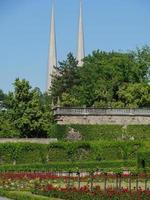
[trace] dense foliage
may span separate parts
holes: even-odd
[[[38,88],[32,89],[28,81],[16,79],[14,83],[14,92],[11,92],[2,99],[2,107],[3,107],[0,112],[0,137],[19,137],[17,136],[24,137],[47,137],[48,135],[48,131],[50,130],[50,126],[52,122],[51,106],[51,102],[50,97],[46,94],[42,94]]]
[[[107,107],[120,108],[127,107],[131,108],[146,107],[150,107],[150,94],[149,77],[150,55],[150,48],[146,46],[133,52],[111,52],[95,51],[84,59],[84,63],[83,67],[78,67],[78,63],[71,53],[69,54],[66,61],[60,63],[60,66],[56,68],[57,72],[53,79],[53,83],[51,89],[51,94],[54,101],[59,97],[63,106],[79,106],[84,105],[88,106]]]

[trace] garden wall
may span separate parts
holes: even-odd
[[[58,107],[54,109],[54,112],[55,118],[58,124],[112,124],[125,125],[144,124],[150,124],[150,109],[108,109],[88,108],[64,108]]]

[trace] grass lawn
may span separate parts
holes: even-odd
[[[54,198],[46,197],[38,195],[35,195],[30,192],[10,191],[3,191],[5,192],[0,192],[0,196],[1,194],[2,196],[10,198],[16,200],[61,200],[63,199]]]

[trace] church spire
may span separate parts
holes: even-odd
[[[80,66],[84,65],[83,64],[83,61],[81,60],[85,57],[84,44],[84,37],[83,22],[83,11],[82,4],[82,0],[80,0],[80,9],[79,22],[79,26],[78,39],[77,54],[77,59],[79,63],[77,64]]]
[[[49,48],[48,63],[48,67],[47,82],[47,91],[48,91],[51,85],[52,78],[51,77],[51,76],[54,72],[54,66],[58,65],[57,64],[57,59],[56,44],[55,28],[55,21],[54,6],[54,2],[53,0],[52,6],[51,17],[51,21],[50,36],[50,44]]]

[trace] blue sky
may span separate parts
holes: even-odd
[[[6,92],[13,89],[12,84],[17,77],[24,78],[30,81],[33,87],[38,87],[44,91],[46,86],[46,77],[48,54],[49,37],[51,6],[51,0],[0,0],[0,89],[2,89]],[[85,45],[86,55],[97,49],[109,51],[110,50],[131,50],[146,44],[150,45],[150,0],[84,0],[84,18],[85,40]],[[72,52],[76,54],[77,35],[79,8],[79,0],[55,0],[56,16],[57,51],[59,61],[65,59],[68,52]]]

